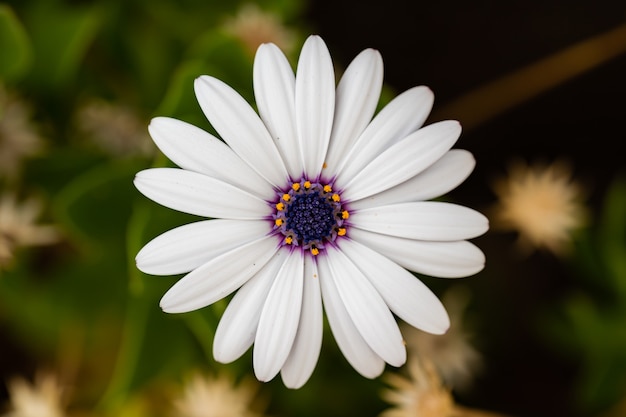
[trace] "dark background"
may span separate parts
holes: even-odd
[[[435,93],[435,112],[459,97],[489,82],[626,22],[626,4],[622,1],[446,1],[434,2],[351,0],[345,1],[315,0],[308,9],[316,31],[324,38],[336,62],[345,67],[356,54],[368,46],[381,50],[385,65],[385,82],[399,92],[420,84],[428,85]],[[576,357],[567,357],[551,346],[537,330],[542,312],[575,285],[574,271],[550,253],[540,252],[521,259],[511,249],[514,236],[491,232],[475,241],[486,252],[487,266],[483,272],[464,281],[472,288],[475,313],[491,319],[479,327],[477,344],[485,357],[486,367],[472,390],[457,396],[459,403],[519,416],[547,417],[573,415],[579,369]],[[626,109],[626,55],[622,55],[541,94],[463,133],[456,146],[473,151],[478,165],[471,177],[452,194],[464,203],[482,211],[495,201],[490,186],[494,178],[504,174],[511,159],[520,158],[530,162],[566,159],[572,164],[574,177],[584,185],[593,217],[597,215],[604,194],[610,181],[624,171],[624,153]]]
[[[372,47],[381,51],[385,64],[385,83],[397,93],[424,83],[436,93],[433,121],[462,116],[446,113],[448,104],[492,81],[585,40],[626,23],[626,2],[622,0],[579,1],[575,0],[522,1],[434,1],[310,0],[302,20],[302,31],[320,34],[328,45],[339,73],[362,49]],[[599,416],[610,404],[596,403],[596,409],[583,409],[577,401],[581,371],[580,357],[568,354],[541,330],[546,311],[553,309],[573,290],[582,288],[575,266],[547,252],[537,252],[522,258],[514,249],[515,235],[492,231],[474,241],[486,253],[487,265],[483,272],[462,281],[473,293],[469,314],[473,319],[474,342],[486,362],[472,389],[454,394],[460,404],[521,417]],[[623,171],[626,110],[626,53],[479,124],[465,130],[456,147],[470,150],[478,161],[473,175],[450,196],[463,204],[484,212],[496,201],[490,186],[495,178],[505,174],[511,160],[522,157],[530,163],[564,158],[572,163],[574,178],[585,186],[593,219],[598,216],[609,184]],[[326,390],[287,392],[281,398],[295,403],[303,396],[315,396],[314,400],[339,410],[368,407],[373,398],[358,402],[362,397],[373,396],[371,385],[348,367],[331,340],[320,361],[316,376]],[[119,74],[133,73],[127,79],[146,81],[128,90],[149,90],[151,79],[132,66],[136,45],[157,45],[158,52],[174,49],[146,35],[121,54],[115,47],[109,56],[103,40],[90,50],[88,77],[111,73],[109,65],[120,60]],[[0,366],[4,377],[38,366],[21,346],[0,340]],[[49,111],[63,121],[70,117],[62,114],[86,83],[84,79],[68,83],[69,99],[59,104],[53,94]],[[111,304],[110,277],[122,277],[113,283],[126,291],[124,252],[106,264],[119,267],[123,273],[107,275],[101,303]],[[332,390],[343,381],[337,377],[336,363],[357,384],[350,390]],[[156,301],[165,287],[152,279],[147,286],[155,292],[154,315],[164,321]],[[125,36],[138,26],[133,12],[119,22]],[[455,283],[449,280],[423,279],[440,294]],[[210,27],[214,15],[198,12],[196,16],[184,15],[189,20]],[[162,2],[118,2],[132,9],[156,6]],[[181,28],[192,25],[167,16],[168,27]],[[127,39],[117,39],[113,32],[102,31],[119,48]],[[92,267],[76,262],[75,274]],[[147,99],[146,112],[156,111],[157,105]],[[149,96],[158,101],[164,91],[156,89]],[[92,292],[91,282],[80,275],[80,282]],[[68,306],[79,305],[74,298],[63,297]],[[131,199],[137,197],[128,180],[126,184]],[[59,299],[42,292],[41,301]],[[28,2],[12,1],[17,11]],[[194,110],[200,113],[189,89],[189,97]],[[67,4],[86,5],[90,1],[76,0]],[[115,224],[111,231],[119,237],[120,224]],[[236,364],[249,370],[249,364],[242,360]],[[280,381],[274,381],[272,386],[282,390]],[[1,390],[0,403],[4,403],[6,392]],[[101,208],[101,220],[110,217]],[[164,28],[156,25],[150,36]],[[45,316],[37,316],[35,321],[46,322]],[[252,79],[246,68],[245,80]],[[289,415],[278,410],[273,415]],[[166,64],[177,60],[163,58]],[[173,70],[165,65],[163,73]],[[71,294],[80,294],[82,286]],[[119,198],[119,188],[112,194]]]

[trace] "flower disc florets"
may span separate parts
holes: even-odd
[[[333,190],[331,185],[305,179],[291,183],[288,189],[281,193],[274,205],[276,212],[272,217],[274,222],[274,229],[276,233],[280,233],[284,236],[283,244],[298,246],[305,250],[310,250],[313,255],[318,255],[327,242],[332,242],[339,236],[343,236],[347,233],[344,223],[349,216],[349,212],[343,208],[340,195]]]

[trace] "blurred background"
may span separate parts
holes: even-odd
[[[626,183],[623,146],[626,139],[626,6],[623,1],[452,1],[434,2],[350,0],[184,1],[167,0],[33,1],[0,1],[0,414],[12,416],[380,416],[580,416],[616,417],[626,415]],[[363,48],[378,48],[386,64],[383,103],[414,85],[428,85],[436,95],[430,122],[457,118],[465,130],[456,146],[473,152],[478,165],[468,180],[445,198],[482,211],[491,219],[491,231],[474,241],[486,253],[487,265],[481,273],[458,281],[421,277],[448,305],[453,322],[449,335],[436,337],[405,329],[404,336],[413,362],[376,380],[365,380],[349,367],[327,329],[319,363],[310,381],[298,391],[286,390],[279,378],[264,385],[253,380],[250,352],[230,366],[216,363],[211,356],[212,336],[226,301],[192,313],[171,316],[161,312],[157,301],[178,277],[149,277],[136,270],[133,256],[152,236],[196,218],[159,207],[141,196],[131,184],[137,170],[168,164],[147,136],[147,125],[153,116],[172,116],[211,130],[193,96],[193,78],[206,73],[225,80],[253,104],[252,63],[257,45],[270,41],[280,45],[295,66],[303,40],[313,32],[327,41],[338,75]],[[443,404],[440,409],[397,405],[397,394],[421,403]]]

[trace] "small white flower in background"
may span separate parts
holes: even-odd
[[[78,108],[74,119],[80,134],[89,139],[100,149],[112,155],[119,156],[137,155],[142,156],[150,156],[154,154],[154,149],[151,143],[150,138],[145,129],[144,121],[138,117],[132,109],[124,106],[115,104],[99,99],[85,100]]]
[[[389,372],[384,375],[384,381],[390,386],[381,393],[382,399],[394,406],[381,413],[379,417],[458,417],[462,415],[456,413],[454,400],[449,389],[443,385],[434,365],[428,361],[420,361],[414,355],[408,360],[407,368],[409,373],[408,378],[395,373]]]
[[[465,287],[452,287],[443,294],[442,301],[450,316],[450,328],[444,335],[435,335],[422,332],[414,328],[407,326],[403,329],[408,351],[433,364],[444,382],[447,386],[459,391],[469,388],[476,374],[480,370],[482,363],[482,356],[471,343],[471,337],[467,332],[464,318],[470,295]]]
[[[407,363],[408,375],[406,377],[394,372],[387,372],[383,377],[383,381],[390,386],[382,391],[381,398],[392,406],[380,413],[378,417],[507,417],[506,415],[485,410],[466,407],[455,402],[454,398],[449,388],[443,384],[435,366],[429,360],[420,360],[416,355],[411,355]]]
[[[243,380],[237,383],[230,377],[226,375],[210,376],[204,376],[200,374],[195,374],[186,382],[182,395],[174,403],[176,411],[174,415],[178,417],[257,417],[262,415],[252,410],[258,386],[254,380]]]
[[[26,158],[38,155],[44,148],[44,139],[39,135],[37,127],[32,120],[32,112],[29,106],[13,94],[9,93],[0,83],[0,179],[5,178],[12,181],[18,177],[20,173],[22,161]]]
[[[558,255],[564,253],[571,243],[573,232],[584,225],[586,218],[586,210],[582,202],[582,189],[572,178],[571,168],[565,162],[557,161],[549,165],[538,164],[531,166],[519,161],[511,164],[508,177],[500,179],[493,187],[499,201],[493,206],[494,227],[503,230],[513,230],[519,233],[519,246],[522,251],[528,253],[535,249],[547,249]]]
[[[294,48],[295,38],[293,31],[286,27],[279,16],[270,12],[264,11],[256,4],[249,3],[241,6],[236,15],[225,22],[224,27],[226,32],[240,40],[251,54],[254,54],[257,48],[264,43],[274,43],[284,51],[290,51]]]
[[[52,374],[42,373],[37,375],[33,384],[20,377],[10,380],[7,386],[9,394],[10,404],[10,412],[1,417],[61,417],[66,416],[63,404],[63,398],[64,390],[60,385],[58,379]]]
[[[36,219],[41,214],[42,206],[41,202],[33,197],[19,203],[15,195],[11,194],[0,195],[0,268],[9,265],[13,259],[17,248],[22,247],[44,245],[55,243],[59,240],[59,235],[58,231],[54,226],[48,225],[40,225],[36,224]]]
[[[254,344],[253,363],[256,377],[268,382],[280,372],[286,387],[301,387],[313,373],[320,352],[323,329],[322,301],[334,336],[347,361],[364,377],[373,378],[383,373],[385,362],[398,367],[406,361],[406,349],[394,314],[414,327],[436,334],[445,333],[450,323],[441,301],[408,270],[440,277],[460,277],[474,274],[484,268],[484,253],[466,240],[483,234],[489,226],[486,217],[475,211],[455,204],[424,201],[451,191],[469,175],[475,163],[469,151],[451,149],[462,131],[457,121],[445,121],[422,127],[431,109],[434,94],[426,87],[415,87],[400,95],[373,117],[382,87],[383,66],[380,54],[370,48],[358,55],[346,70],[337,87],[330,54],[322,39],[312,35],[303,45],[296,76],[283,53],[274,44],[264,44],[258,49],[254,64],[254,90],[260,117],[236,91],[214,77],[202,76],[195,81],[196,96],[205,114],[225,143],[192,125],[170,118],[155,118],[148,128],[157,146],[182,169],[166,168],[149,169],[138,173],[134,184],[147,197],[169,208],[213,219],[180,226],[150,241],[137,256],[138,269],[150,274],[166,275],[190,272],[167,292],[160,302],[165,312],[178,313],[204,308],[239,289],[230,302],[216,330],[213,352],[216,360],[226,363],[236,360]]]

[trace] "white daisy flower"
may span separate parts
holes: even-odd
[[[322,39],[313,35],[306,40],[299,59],[296,77],[284,54],[273,43],[260,45],[254,61],[254,88],[259,114],[235,91],[215,77],[203,76],[195,81],[195,91],[202,110],[225,143],[201,129],[175,119],[155,118],[148,128],[157,146],[181,168],[153,168],[138,173],[134,184],[147,197],[164,206],[187,213],[216,219],[187,224],[167,232],[148,243],[137,256],[137,268],[151,275],[187,274],[162,297],[161,306],[165,312],[182,313],[205,307],[235,292],[216,330],[213,352],[216,360],[226,363],[236,360],[254,344],[253,363],[257,379],[268,382],[280,372],[286,387],[301,387],[312,374],[320,352],[323,329],[322,300],[332,332],[347,361],[362,375],[371,379],[383,373],[385,363],[398,367],[406,362],[406,350],[394,314],[413,326],[431,333],[444,333],[450,324],[447,313],[437,297],[408,270],[440,277],[460,277],[474,274],[484,267],[484,253],[466,240],[482,234],[488,229],[488,219],[474,210],[450,203],[424,201],[451,191],[469,175],[475,163],[470,152],[450,149],[462,132],[458,121],[446,121],[422,127],[433,103],[433,93],[424,86],[406,90],[373,118],[383,82],[383,61],[378,51],[367,49],[357,56],[346,70],[337,87],[330,54]]]

